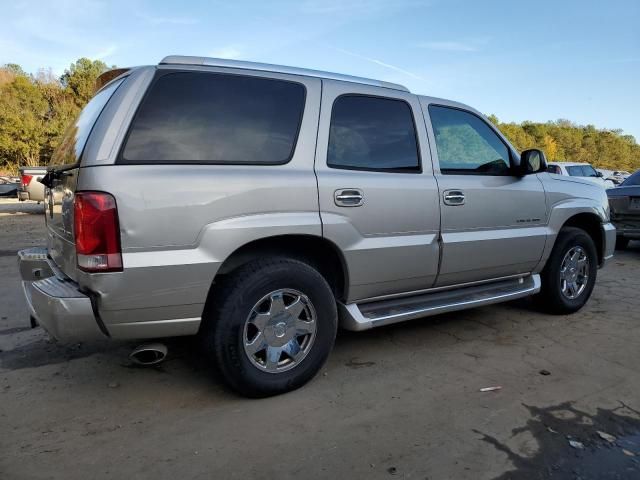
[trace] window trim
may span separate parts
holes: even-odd
[[[414,111],[412,105],[406,100],[402,98],[397,98],[379,95],[356,93],[343,93],[334,98],[331,106],[331,110],[329,119],[327,145],[327,152],[325,162],[328,168],[339,170],[364,171],[383,173],[423,174],[422,158],[420,141]],[[389,100],[401,102],[408,106],[413,126],[416,143],[416,150],[418,162],[417,168],[408,169],[402,168],[376,168],[352,166],[335,166],[329,164],[329,147],[331,140],[331,128],[334,112],[336,102],[343,97],[362,97],[376,99]]]
[[[442,175],[462,175],[485,176],[499,177],[514,176],[513,171],[514,166],[513,149],[504,139],[501,132],[492,124],[488,122],[475,112],[459,107],[436,103],[430,103],[427,108],[429,117],[429,122],[433,133],[437,159],[438,159],[438,169]],[[456,110],[469,114],[477,118],[489,128],[498,138],[507,150],[509,157],[509,171],[504,174],[491,174],[468,169],[442,169],[437,149],[437,141],[430,110],[432,106]]]
[[[270,76],[256,75],[245,73],[234,73],[203,70],[179,69],[157,69],[152,80],[148,86],[132,117],[118,151],[115,164],[128,165],[196,165],[267,166],[280,166],[290,163],[295,156],[307,105],[307,87],[304,83],[293,80],[276,78]],[[284,161],[276,162],[236,161],[212,160],[159,160],[151,161],[127,160],[124,156],[124,152],[135,123],[142,107],[159,79],[165,76],[182,73],[242,77],[262,79],[270,81],[276,81],[300,85],[303,89],[302,107],[296,131],[289,156]]]

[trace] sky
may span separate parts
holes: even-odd
[[[540,0],[533,2],[490,0],[297,0],[220,1],[114,0],[1,0],[0,64],[17,63],[31,73],[45,67],[60,75],[74,60],[84,56],[118,66],[155,64],[169,54],[198,55],[272,63],[323,70],[396,82],[409,87],[411,92],[461,101],[505,121],[543,121],[565,119],[602,128],[619,129],[640,138],[640,0]]]

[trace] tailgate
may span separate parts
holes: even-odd
[[[125,79],[121,78],[107,85],[94,96],[84,108],[67,130],[52,158],[48,170],[46,181],[48,187],[45,192],[45,200],[47,232],[47,244],[50,257],[67,276],[77,281],[77,263],[74,230],[74,199],[84,150],[94,125],[113,94]]]
[[[50,257],[67,276],[76,281],[76,257],[73,228],[74,210],[74,195],[76,188],[79,168],[63,171],[52,179],[52,186],[47,191],[45,202],[45,214],[47,229],[47,245]]]

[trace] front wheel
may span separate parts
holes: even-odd
[[[592,293],[596,281],[598,261],[596,248],[592,239],[586,232],[578,228],[566,227],[559,232],[552,252],[542,273],[542,289],[538,298],[542,302],[542,306],[553,313],[562,314],[574,313],[584,306]]]
[[[261,397],[279,394],[298,388],[311,379],[324,364],[334,343],[337,329],[337,312],[336,303],[331,289],[322,275],[309,265],[293,259],[275,258],[254,261],[241,267],[224,280],[213,297],[211,312],[205,315],[202,334],[206,350],[214,359],[225,380],[233,389],[246,396]]]

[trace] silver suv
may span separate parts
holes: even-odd
[[[319,371],[334,344],[337,326],[357,330],[534,295],[550,311],[567,314],[582,308],[592,292],[598,267],[613,255],[615,235],[604,190],[585,180],[547,174],[544,156],[538,149],[518,153],[482,114],[461,103],[413,94],[401,85],[329,73],[270,65],[196,57],[170,56],[157,65],[107,73],[105,83],[68,131],[45,176],[48,246],[19,252],[24,291],[34,320],[55,337],[64,340],[93,338],[138,339],[196,334],[230,386],[248,396],[272,395],[300,387]]]

